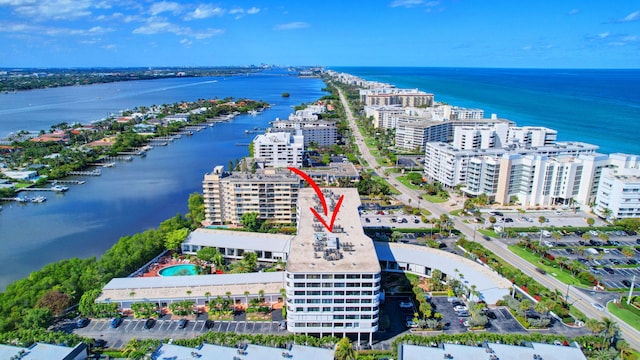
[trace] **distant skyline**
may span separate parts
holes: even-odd
[[[86,0],[0,0],[0,67],[129,67],[257,65],[388,66],[561,68],[640,68],[640,1],[550,0],[528,1],[498,0],[449,0],[291,1],[216,1]]]

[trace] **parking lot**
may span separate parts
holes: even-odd
[[[277,334],[286,333],[286,329],[281,329],[277,320],[266,322],[244,321],[214,321],[210,329],[205,328],[206,316],[202,315],[197,318],[190,318],[183,329],[178,327],[179,319],[166,316],[155,321],[154,325],[148,329],[144,326],[146,319],[139,319],[125,318],[117,328],[110,328],[111,319],[92,319],[86,327],[80,328],[75,327],[75,322],[67,325],[72,328],[73,333],[92,338],[107,340],[107,347],[116,348],[122,348],[131,338],[144,339],[152,338],[167,339],[193,338],[207,331],[218,332],[229,332],[253,334]]]
[[[403,210],[365,210],[361,211],[361,223],[364,228],[403,228],[431,228],[433,224],[426,224],[422,222],[421,218],[413,215],[404,214]]]
[[[576,260],[584,264],[591,273],[601,278],[601,284],[608,288],[629,288],[633,276],[640,278],[640,251],[638,247],[638,236],[633,236],[608,233],[609,241],[598,240],[598,233],[594,231],[596,235],[590,234],[592,239],[586,240],[574,233],[564,236],[558,241],[552,238],[543,237],[543,243],[549,247],[548,253],[556,257],[565,257],[571,260]],[[626,256],[621,250],[626,247],[633,249],[632,256]],[[529,235],[533,241],[539,241],[539,233]]]

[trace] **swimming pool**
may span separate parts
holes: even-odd
[[[186,276],[197,275],[197,266],[192,264],[183,264],[179,265],[170,266],[162,269],[157,273],[161,276]]]

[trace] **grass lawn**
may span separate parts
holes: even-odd
[[[414,190],[419,190],[420,188],[421,187],[413,184],[408,180],[406,175],[404,175],[402,176],[397,177],[397,180],[407,187]]]
[[[477,230],[480,234],[485,235],[494,238],[499,238],[499,237],[495,232],[494,230],[483,229],[479,229]]]
[[[625,322],[633,327],[640,332],[640,311],[631,305],[627,305],[625,300],[620,303],[615,303],[609,302],[607,305],[607,309],[613,314]]]
[[[542,258],[538,255],[531,252],[517,245],[511,245],[507,247],[514,253],[537,267],[542,269],[546,271],[549,276],[552,276],[563,282],[563,283],[582,287],[583,286],[587,286],[590,284],[585,284],[575,278],[568,272],[562,269],[544,264],[541,262]]]
[[[428,201],[434,203],[443,203],[449,200],[447,199],[439,196],[433,195],[423,195],[423,198]]]
[[[450,214],[454,216],[460,216],[461,212],[462,214],[463,209],[458,209],[450,211]]]

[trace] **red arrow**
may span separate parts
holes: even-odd
[[[328,210],[325,197],[320,188],[315,182],[312,178],[302,171],[296,168],[288,167],[288,169],[296,174],[301,177],[310,184],[316,193],[323,207],[324,215],[327,216],[328,214]],[[309,208],[314,215],[323,225],[329,232],[332,232],[333,226],[343,200],[344,196],[345,195],[341,195],[334,209],[333,208],[330,224],[328,225],[322,216],[312,207]]]

